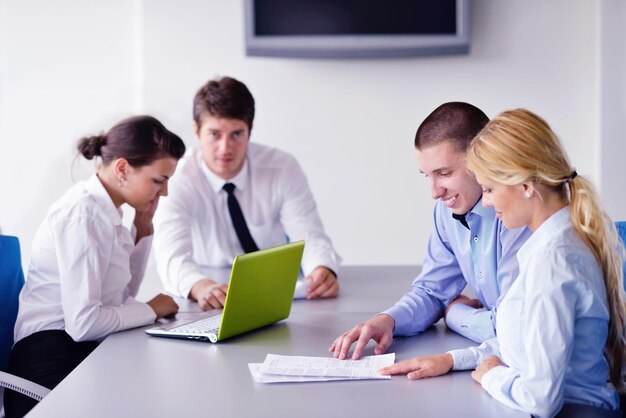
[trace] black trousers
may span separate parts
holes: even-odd
[[[29,380],[51,389],[55,387],[77,366],[97,347],[98,343],[94,341],[76,342],[63,330],[48,330],[35,333],[17,342],[12,349],[9,365],[9,373]],[[4,398],[4,405],[6,418],[22,417],[36,405],[37,401],[12,390],[5,389]]]

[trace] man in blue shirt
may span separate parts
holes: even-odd
[[[415,143],[420,171],[429,179],[433,199],[437,200],[434,209],[434,228],[429,239],[426,257],[420,274],[414,281],[410,290],[391,308],[354,327],[337,338],[329,349],[337,358],[345,359],[353,343],[357,342],[352,357],[358,359],[370,339],[376,340],[375,354],[382,354],[388,349],[394,336],[411,336],[423,331],[444,316],[448,328],[478,343],[495,336],[495,311],[500,301],[518,274],[517,251],[531,234],[527,228],[507,230],[497,217],[493,208],[484,208],[481,203],[482,188],[466,167],[465,152],[472,139],[488,123],[488,118],[481,110],[470,104],[459,102],[450,102],[439,106],[422,123],[416,132]],[[467,284],[473,290],[476,300],[460,294]]]

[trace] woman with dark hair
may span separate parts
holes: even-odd
[[[139,116],[121,121],[105,134],[81,138],[77,149],[87,159],[99,158],[97,172],[89,179],[76,184],[51,206],[34,239],[31,259],[26,282],[20,294],[19,310],[14,333],[16,342],[12,351],[9,368],[10,372],[52,389],[97,347],[99,341],[114,332],[151,323],[161,317],[176,314],[179,308],[171,297],[160,294],[146,303],[134,299],[143,278],[152,240],[152,221],[160,196],[167,196],[168,182],[185,150],[183,141],[153,117]],[[23,416],[36,404],[33,400],[8,389],[3,400],[7,418]],[[123,225],[120,206],[128,204],[136,211],[131,231]]]

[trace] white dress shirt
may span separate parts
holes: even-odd
[[[122,213],[114,204],[97,176],[93,175],[89,180],[77,183],[51,206],[34,239],[31,260],[25,284],[20,294],[19,308],[14,337],[16,342],[36,332],[46,330],[64,330],[76,341],[98,340],[113,332],[152,323],[157,316],[150,306],[134,299],[144,275],[152,237],[145,237],[136,246],[131,232],[122,224]]]
[[[482,386],[492,396],[509,407],[525,411],[537,417],[550,417],[555,415],[565,403],[589,405],[612,410],[617,409],[618,397],[615,389],[608,383],[608,363],[604,355],[610,315],[602,271],[594,256],[575,231],[569,213],[569,207],[565,207],[545,221],[531,236],[518,252],[520,273],[501,303],[497,313],[496,338],[487,341],[478,347],[451,351],[454,361],[454,369],[473,369],[490,355],[497,355],[507,365],[494,367],[482,376]]]
[[[228,211],[227,194],[222,188],[226,181],[210,171],[204,162],[199,147],[190,150],[180,163],[177,172],[170,181],[168,198],[162,202],[155,216],[155,255],[158,271],[167,292],[187,298],[191,289],[198,280],[209,277],[211,269],[229,267],[235,256],[243,253]],[[278,245],[291,241],[304,240],[305,244],[302,267],[305,276],[318,266],[325,266],[337,273],[341,260],[324,231],[316,206],[305,175],[294,157],[282,151],[255,143],[249,143],[245,162],[241,171],[234,178],[227,181],[236,186],[234,193],[240,205],[252,237],[260,249]]]

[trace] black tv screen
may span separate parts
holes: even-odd
[[[350,58],[369,57],[393,57],[466,53],[469,49],[469,0],[245,0],[246,22],[246,50],[248,55],[259,56]]]

